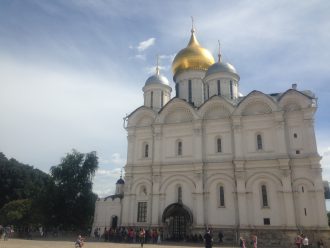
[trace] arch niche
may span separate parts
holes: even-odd
[[[179,203],[173,203],[166,207],[164,211],[162,216],[162,220],[164,227],[164,236],[166,239],[178,241],[184,239],[186,235],[188,235],[191,229],[191,226],[193,222],[193,216],[189,208],[182,204],[183,203],[177,202]]]

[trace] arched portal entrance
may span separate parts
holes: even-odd
[[[185,236],[189,234],[190,227],[193,221],[193,217],[191,212],[188,207],[187,207],[180,203],[175,203],[170,205],[164,210],[162,218],[162,222],[164,223],[164,230],[165,238],[167,238],[171,240],[183,240]]]

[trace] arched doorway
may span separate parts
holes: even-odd
[[[162,222],[164,223],[164,230],[165,238],[172,240],[182,240],[186,237],[185,236],[189,234],[189,228],[191,225],[193,221],[193,217],[191,211],[187,207],[180,203],[175,203],[170,205],[164,210],[162,218]]]

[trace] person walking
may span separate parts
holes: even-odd
[[[309,241],[306,235],[304,235],[303,238],[302,243],[302,247],[304,248],[308,248],[309,244]]]
[[[302,243],[302,239],[301,235],[298,234],[296,238],[295,239],[295,243],[297,248],[301,248]]]
[[[218,236],[219,239],[219,243],[222,243],[223,242],[223,238],[224,236],[222,232],[223,231],[219,231]]]
[[[141,228],[139,234],[140,241],[141,247],[143,247],[145,240],[146,233],[144,229],[145,228]]]
[[[213,241],[211,233],[209,229],[208,229],[204,235],[205,248],[212,248],[212,243]]]
[[[319,239],[319,241],[317,243],[317,247],[320,248],[324,248],[324,244],[322,240],[323,239]]]
[[[240,241],[239,242],[240,248],[246,248],[245,238],[244,240],[243,237],[240,237]]]
[[[257,236],[255,235],[252,236],[253,248],[257,248]]]

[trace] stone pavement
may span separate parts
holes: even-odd
[[[59,241],[37,240],[29,240],[15,239],[11,239],[7,241],[0,240],[0,248],[74,248],[74,241]],[[86,242],[83,248],[138,248],[142,247],[138,243],[132,244],[121,243],[101,242]],[[159,245],[157,244],[144,244],[144,248],[174,248],[195,247],[204,247],[203,244],[185,243],[163,243]],[[233,248],[233,246],[220,246],[216,245],[212,247]]]

